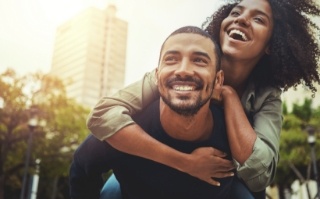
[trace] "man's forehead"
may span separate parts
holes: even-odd
[[[165,43],[177,42],[185,40],[190,40],[190,44],[192,42],[200,43],[199,44],[206,41],[207,42],[213,45],[213,43],[210,38],[204,36],[199,34],[193,33],[180,33],[173,35],[169,37],[168,38]]]
[[[180,33],[169,37],[164,44],[161,54],[165,53],[166,51],[170,51],[177,50],[175,51],[186,50],[202,51],[214,56],[214,48],[215,48],[214,44],[211,39],[198,34],[192,33]]]

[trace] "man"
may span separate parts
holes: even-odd
[[[134,121],[157,140],[185,153],[195,152],[197,148],[205,146],[216,148],[227,153],[226,159],[220,159],[229,170],[233,169],[227,137],[225,130],[223,110],[217,106],[209,103],[215,87],[219,88],[223,82],[223,74],[220,70],[220,53],[219,48],[209,35],[199,28],[187,26],[174,31],[164,42],[161,49],[159,64],[156,72],[158,89],[161,97],[142,112],[134,116]],[[123,153],[116,150],[106,143],[100,141],[90,135],[85,142],[76,151],[70,172],[70,191],[72,199],[85,198],[99,198],[99,192],[102,186],[101,174],[112,169],[120,184],[123,199],[129,198],[136,199],[174,199],[179,198],[189,199],[199,198],[204,199],[220,198],[218,199],[228,198],[230,191],[233,177],[219,179],[220,186],[213,186],[203,181],[184,173],[153,161]]]

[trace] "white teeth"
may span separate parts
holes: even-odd
[[[190,86],[173,86],[173,89],[177,91],[190,91],[194,90],[194,87]]]
[[[241,36],[244,41],[248,41],[248,39],[244,33],[239,30],[234,29],[230,31],[229,36],[231,36],[233,34],[237,34]]]

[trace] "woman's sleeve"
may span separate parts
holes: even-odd
[[[281,91],[276,89],[272,89],[263,92],[258,98],[254,105],[255,112],[253,114],[253,128],[257,134],[257,138],[255,142],[252,155],[248,158],[242,166],[238,164],[237,173],[239,177],[243,179],[248,186],[252,191],[260,191],[264,189],[271,183],[274,178],[276,173],[276,169],[279,157],[280,133],[282,125],[282,110]]]
[[[87,126],[88,128],[94,136],[101,140],[105,140],[107,138],[111,136],[121,129],[126,126],[134,123],[131,117],[134,114],[140,111],[151,103],[155,100],[159,98],[158,88],[155,83],[155,69],[153,71],[145,74],[142,80],[136,82],[118,91],[118,92],[111,96],[101,98],[97,104],[92,110],[89,115],[87,121]]]

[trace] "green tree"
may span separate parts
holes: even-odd
[[[283,124],[282,130],[280,138],[280,160],[278,165],[276,178],[276,182],[281,185],[290,185],[295,179],[299,178],[300,182],[309,179],[311,170],[310,169],[311,164],[310,151],[310,147],[307,141],[308,134],[306,131],[306,126],[309,125],[313,126],[315,128],[317,135],[316,135],[319,139],[320,133],[319,134],[320,126],[319,122],[320,118],[320,106],[316,109],[312,109],[312,100],[306,98],[302,105],[294,104],[291,112],[283,112],[284,119]],[[316,150],[320,150],[320,142],[317,138],[316,146]],[[317,153],[317,161],[320,157],[320,153]],[[318,168],[319,171],[319,165]]]
[[[0,112],[0,199],[4,198],[18,198],[22,184],[22,177],[27,146],[27,140],[30,134],[28,123],[31,107],[36,108],[40,123],[34,130],[33,139],[32,150],[30,162],[30,173],[34,172],[35,160],[40,158],[40,181],[38,191],[42,198],[62,198],[57,187],[57,183],[60,178],[66,178],[68,175],[69,166],[72,160],[72,154],[79,144],[85,137],[88,133],[85,123],[89,110],[67,97],[63,83],[57,78],[39,73],[19,77],[13,70],[9,69],[0,75],[0,98],[3,102]]]
[[[301,105],[295,104],[293,104],[293,108],[292,113],[293,114],[301,120],[305,125],[309,122],[311,118],[313,113],[312,106],[312,100],[307,98],[303,101],[305,102]]]

